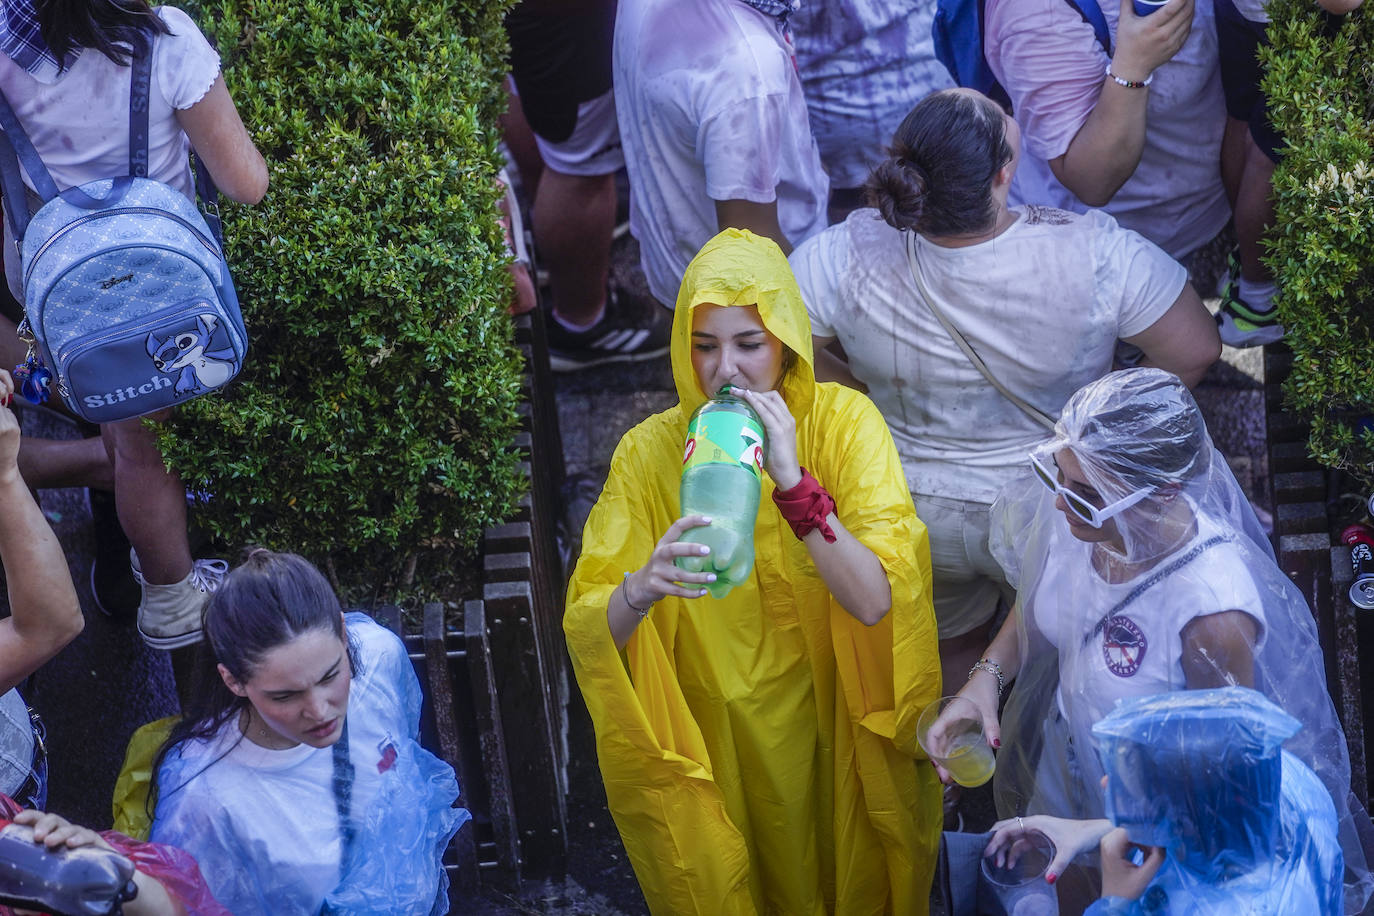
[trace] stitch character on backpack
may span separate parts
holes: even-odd
[[[239,366],[234,350],[224,341],[218,349],[210,350],[218,324],[217,318],[212,314],[197,315],[194,328],[164,336],[149,332],[146,342],[147,352],[160,372],[168,374],[180,373],[173,390],[177,396],[201,394],[224,385],[237,373]]]

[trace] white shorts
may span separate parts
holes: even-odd
[[[614,173],[624,166],[624,157],[620,139],[613,89],[598,97],[582,103],[578,107],[576,123],[572,134],[566,141],[550,142],[535,133],[535,139],[546,167],[563,174],[578,176],[596,176]]]
[[[989,504],[913,493],[912,497],[918,516],[927,527],[933,568],[933,600],[939,639],[946,639],[962,635],[992,620],[1002,599],[1009,605],[1015,600],[1015,591],[1007,583],[1000,566],[991,555],[988,545],[990,527]]]

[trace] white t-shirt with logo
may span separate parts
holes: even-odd
[[[714,202],[738,199],[759,203],[777,202],[779,225],[793,247],[825,227],[829,185],[810,131],[805,100],[791,50],[775,20],[737,0],[620,0],[615,28],[614,75],[616,106],[631,188],[630,226],[641,247],[641,263],[653,296],[672,307],[687,264],[718,230]]]
[[[1148,94],[1147,123],[1143,152],[1134,173],[1103,208],[1125,227],[1139,232],[1177,258],[1183,258],[1214,237],[1231,216],[1220,173],[1220,148],[1225,119],[1212,0],[1196,0],[1193,26],[1180,52],[1156,70]],[[1109,58],[1089,25],[1066,0],[987,0],[985,48],[989,66],[1010,95],[1023,136],[1023,154],[1017,178],[1018,200],[1081,211],[1088,207],[1054,178],[1047,162],[1064,154],[1092,113],[1100,95]],[[1098,0],[1114,43],[1119,15],[1117,0]]]
[[[180,847],[195,856],[216,899],[234,913],[318,914],[323,901],[341,882],[342,836],[333,786],[333,748],[302,744],[283,750],[267,749],[244,738],[235,716],[210,740],[188,740],[167,758],[160,771],[159,796],[150,839]],[[350,686],[347,720],[349,755],[354,767],[350,811],[364,837],[379,793],[391,796],[415,755],[429,756],[416,742],[420,699],[418,682],[400,638],[363,615],[349,614],[346,621],[362,668]],[[416,890],[422,904],[430,904],[438,884]],[[396,851],[361,848],[359,855],[393,857]],[[407,814],[417,822],[435,815],[418,807]],[[399,911],[412,912],[416,901],[397,900]],[[417,794],[404,797],[413,804]]]
[[[1069,721],[1086,725],[1097,722],[1114,709],[1120,700],[1185,689],[1187,684],[1182,666],[1183,632],[1193,619],[1236,609],[1253,617],[1259,633],[1254,652],[1257,657],[1264,640],[1265,617],[1261,598],[1246,570],[1243,556],[1229,536],[1203,516],[1194,537],[1148,571],[1121,583],[1107,583],[1092,566],[1091,545],[1073,538],[1066,523],[1057,527],[1047,554],[1053,561],[1023,604],[1030,624],[1058,649],[1060,660],[1059,704]],[[1194,550],[1194,558],[1165,575],[1161,573]],[[1147,587],[1142,585],[1156,575],[1158,579]]]
[[[789,259],[818,336],[839,338],[855,376],[864,382],[891,429],[912,492],[989,503],[1008,480],[1026,466],[1028,451],[1048,434],[992,386],[961,351],[917,293],[905,250],[907,236],[883,222],[874,209],[862,209],[799,247]],[[943,248],[915,235],[925,285],[996,378],[1019,396],[1055,417],[1075,390],[1110,371],[1117,339],[1137,335],[1152,326],[1176,300],[1186,284],[1186,270],[1157,247],[1098,210],[1081,215],[1039,206],[1014,209],[1018,221],[994,239],[962,248]]]

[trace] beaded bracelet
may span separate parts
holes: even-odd
[[[982,658],[972,666],[968,674],[970,680],[975,672],[980,670],[985,671],[994,675],[997,681],[998,697],[1000,698],[1003,692],[1005,684],[1005,680],[1002,666],[998,663],[986,658]]]
[[[1110,61],[1105,68],[1105,75],[1119,85],[1126,88],[1135,89],[1141,89],[1150,86],[1153,80],[1153,72],[1142,81],[1129,80],[1118,76],[1112,72]]]
[[[624,572],[621,585],[622,597],[628,607],[636,612],[641,620],[645,619],[654,602],[642,609],[634,605],[628,598],[628,592],[627,583],[631,573]]]

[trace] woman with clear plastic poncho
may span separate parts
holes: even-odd
[[[1345,911],[1359,913],[1373,885],[1365,849],[1373,848],[1369,816],[1351,792],[1348,751],[1325,684],[1325,670],[1313,619],[1302,595],[1282,572],[1241,488],[1211,441],[1193,397],[1176,377],[1154,368],[1116,372],[1082,388],[1067,403],[1052,440],[1031,453],[1028,472],[1004,488],[993,508],[993,552],[1017,588],[1017,605],[960,692],[982,709],[988,741],[1000,748],[995,786],[999,814],[1006,817],[1042,814],[1075,819],[1103,818],[1102,767],[1091,729],[1121,700],[1171,691],[1238,685],[1257,689],[1304,726],[1284,747],[1314,770],[1333,798],[1346,868]],[[1052,872],[1074,856],[1071,838],[1063,838]],[[999,723],[997,713],[1002,684],[1017,681]]]
[[[585,525],[583,550],[569,584],[564,629],[577,680],[595,727],[598,759],[609,805],[651,912],[661,915],[927,913],[941,820],[939,784],[916,743],[916,722],[923,706],[938,697],[940,680],[925,528],[916,516],[890,433],[874,405],[857,390],[814,381],[809,320],[786,259],[775,242],[729,228],[706,244],[686,269],[677,301],[671,340],[671,360],[680,403],[632,428],[618,443],[604,488]],[[678,535],[710,520],[682,513],[679,486],[689,419],[708,395],[729,384],[759,412],[768,441],[750,576],[720,598],[705,598],[709,573],[679,571],[672,559],[701,550]]]

